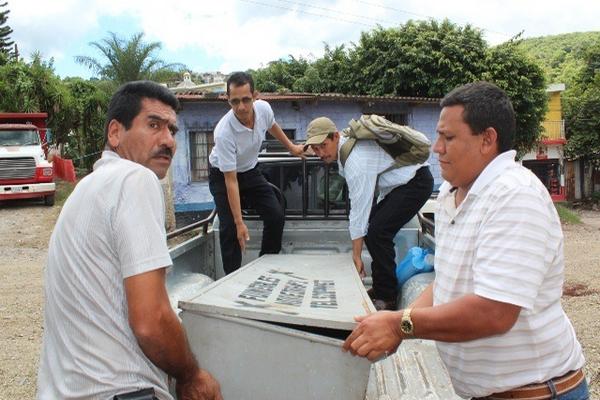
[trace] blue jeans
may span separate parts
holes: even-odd
[[[584,378],[581,383],[574,388],[560,395],[549,397],[550,400],[590,400],[588,387],[587,380]]]
[[[589,400],[589,393],[587,381],[585,378],[581,383],[571,390],[567,392],[552,398],[558,400]]]

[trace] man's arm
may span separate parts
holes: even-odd
[[[517,320],[521,308],[515,305],[492,300],[473,294],[465,295],[450,303],[434,306],[428,306],[432,292],[431,285],[413,304],[413,309],[411,315],[414,327],[414,337],[447,342],[463,342],[505,333],[510,330]],[[343,348],[350,351],[354,354],[376,360],[385,353],[395,351],[401,342],[405,338],[400,329],[400,325],[403,310],[396,312],[380,312],[357,318],[358,325],[344,343]]]
[[[279,125],[275,122],[272,127],[268,129],[269,133],[272,135],[284,145],[292,155],[299,157],[304,157],[303,145],[297,145],[290,141],[283,131]]]
[[[362,260],[362,252],[364,237],[360,237],[352,240],[352,247],[353,261],[356,268],[358,272],[361,277],[365,277],[366,273],[364,269],[364,264]]]
[[[408,308],[416,308],[429,307],[433,306],[433,288],[434,282],[428,285],[418,297],[410,304]]]
[[[247,227],[243,221],[242,216],[239,189],[236,171],[223,172],[224,175],[227,193],[228,201],[236,227],[238,243],[242,252],[245,250],[246,241],[250,239]]]
[[[219,385],[209,373],[199,368],[198,364],[190,348],[182,326],[170,305],[165,286],[165,267],[126,278],[124,282],[128,308],[129,323],[141,349],[148,358],[157,366],[175,379],[178,398],[185,399],[217,400],[222,399]]]

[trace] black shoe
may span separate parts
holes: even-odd
[[[386,310],[396,311],[397,307],[397,304],[395,300],[383,300],[377,297],[374,288],[369,288],[367,292],[377,311]]]
[[[394,300],[387,301],[379,299],[372,299],[374,306],[377,311],[387,310],[392,311],[396,311],[396,301]]]
[[[372,300],[376,297],[375,294],[374,288],[371,288],[367,290],[367,293],[371,300]]]

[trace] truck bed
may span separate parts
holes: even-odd
[[[410,340],[403,342],[396,353],[372,365],[365,400],[415,399],[461,399],[454,392],[447,372],[432,341],[422,340]],[[172,304],[177,304],[178,300],[191,298],[202,292],[202,288],[213,280],[223,276],[218,238],[218,220],[211,229],[201,236],[197,236],[171,249],[174,266],[169,269],[167,282]],[[282,253],[293,257],[299,254],[335,254],[351,252],[351,243],[348,236],[348,220],[330,220],[316,221],[294,220],[287,221],[284,232]],[[399,233],[395,240],[398,258],[401,258],[408,248],[424,243],[431,245],[434,239],[422,236],[418,219],[414,218]],[[433,273],[414,276],[404,286],[399,304],[400,308],[411,302],[433,279]],[[257,258],[260,245],[262,222],[250,220],[247,224],[251,239],[243,256],[243,265]],[[365,249],[362,258],[370,274],[370,257]],[[365,286],[369,285],[368,278]]]

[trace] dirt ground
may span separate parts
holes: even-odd
[[[48,207],[30,202],[0,204],[0,400],[19,399],[34,399],[36,391],[36,380],[43,321],[43,271],[46,261],[48,241],[55,221],[60,211],[60,206]],[[582,225],[564,225],[566,269],[565,291],[563,305],[575,328],[587,360],[585,371],[591,388],[591,399],[600,399],[600,341],[597,336],[600,331],[600,245],[600,212],[581,211]]]

